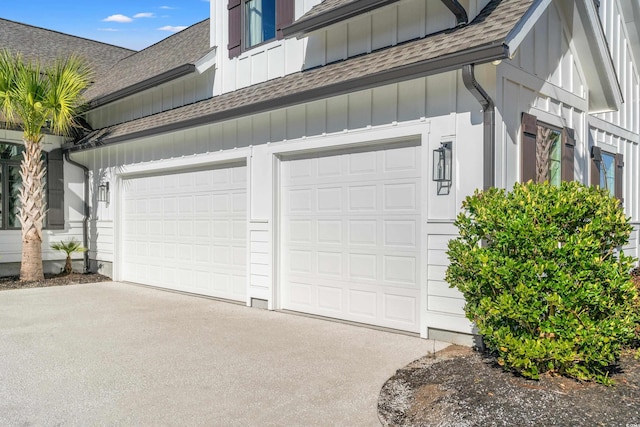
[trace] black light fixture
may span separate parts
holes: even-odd
[[[440,144],[439,148],[433,150],[433,181],[438,183],[438,188],[437,195],[448,195],[450,191],[452,180],[452,142],[445,142]]]
[[[101,183],[98,187],[98,202],[100,202],[109,203],[110,195],[109,182],[103,182],[105,183]]]

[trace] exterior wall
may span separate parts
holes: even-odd
[[[267,300],[269,308],[279,308],[278,285],[278,192],[279,158],[294,153],[362,146],[408,140],[419,140],[422,146],[423,193],[421,201],[423,208],[422,258],[422,330],[425,335],[428,328],[470,333],[472,327],[461,311],[464,302],[460,294],[443,281],[447,260],[445,252],[447,241],[457,233],[452,224],[462,200],[474,191],[482,176],[482,165],[476,160],[482,157],[482,114],[479,104],[464,88],[458,71],[344,95],[276,111],[73,154],[73,158],[89,166],[92,173],[92,189],[96,188],[101,179],[110,180],[112,189],[111,204],[97,203],[92,195],[91,248],[90,257],[100,263],[114,263],[114,278],[118,279],[118,222],[120,200],[117,194],[121,179],[136,173],[151,173],[168,169],[185,168],[246,158],[249,174],[249,215],[248,222],[249,270],[247,305],[253,298]],[[450,195],[437,195],[436,183],[431,181],[432,151],[446,141],[453,141],[455,177]],[[483,85],[495,80],[494,67],[489,66],[479,69]]]
[[[65,162],[64,166],[65,194],[64,204],[65,208],[65,230],[43,230],[43,258],[48,272],[59,272],[63,264],[49,263],[49,261],[62,261],[67,257],[64,253],[50,249],[49,245],[52,243],[73,238],[82,241],[82,227],[84,206],[83,201],[84,194],[83,171],[76,167]],[[16,274],[17,263],[20,263],[22,254],[21,230],[0,230],[0,275],[11,275]],[[0,142],[22,143],[22,132],[0,129]],[[59,147],[62,142],[61,138],[46,135],[43,141],[43,151],[50,151]],[[74,254],[74,259],[83,259],[83,254]],[[5,264],[6,268],[1,267]]]
[[[455,16],[439,1],[408,0],[394,4],[316,32],[300,39],[275,40],[248,50],[236,58],[229,59],[227,50],[228,28],[227,2],[212,2],[212,16],[220,17],[220,25],[216,32],[216,42],[219,47],[217,61],[219,71],[214,92],[216,94],[224,93],[286,75],[369,52],[450,28],[455,26]],[[320,1],[314,0],[308,1],[296,0],[295,18],[300,17]],[[484,5],[488,0],[469,0],[475,8]]]
[[[201,74],[198,72],[152,88],[105,105],[87,112],[86,119],[95,130],[111,125],[133,120],[213,97],[213,87],[215,76],[215,67],[211,67]]]
[[[638,128],[638,96],[637,71],[630,55],[614,55],[614,62],[619,70],[626,70],[623,75],[628,84],[620,83],[625,101],[619,112],[588,115],[588,88],[582,73],[579,58],[571,42],[571,34],[564,24],[562,16],[553,1],[523,42],[512,61],[504,61],[498,68],[498,92],[496,101],[498,121],[502,120],[505,124],[497,129],[497,169],[496,184],[501,187],[509,188],[520,179],[520,121],[522,112],[534,114],[542,121],[558,127],[566,126],[574,129],[576,133],[575,162],[575,178],[585,184],[589,184],[590,162],[590,148],[595,145],[613,153],[621,153],[625,155],[624,182],[624,207],[635,228],[625,252],[636,257],[640,254],[638,235],[640,231],[640,181],[638,173],[640,154]],[[606,9],[612,10],[614,2],[603,2]],[[615,45],[627,45],[626,39],[619,38]],[[624,35],[624,27],[613,34]],[[622,25],[621,17],[614,21]],[[605,31],[608,35],[613,31]]]
[[[619,2],[615,0],[601,0],[600,16],[624,99],[624,103],[620,111],[597,114],[589,118],[590,134],[593,145],[601,147],[604,151],[624,154],[624,205],[626,214],[630,217],[635,229],[628,244],[624,249],[626,253],[636,257],[640,257],[640,100],[640,90],[638,68],[638,62],[640,58],[635,58],[631,48],[631,42]]]

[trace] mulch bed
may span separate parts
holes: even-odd
[[[546,375],[538,381],[526,379],[504,371],[489,355],[465,347],[452,346],[434,355],[426,356],[399,370],[383,385],[378,404],[379,417],[384,426],[610,426],[640,426],[640,362],[631,351],[625,352],[611,377],[615,382],[614,386],[606,386],[590,382],[580,382],[563,377]]]
[[[83,274],[79,273],[70,273],[72,274],[45,275],[45,279],[41,281],[21,281],[18,276],[6,277],[0,278],[0,291],[6,290],[57,286],[63,286],[77,284],[107,282],[112,280],[108,277],[94,273]]]

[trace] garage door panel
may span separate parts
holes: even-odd
[[[284,161],[282,167],[282,220],[281,253],[283,308],[360,322],[417,332],[419,328],[418,309],[419,305],[420,249],[420,147],[403,146],[399,148],[389,148],[331,155],[324,154],[314,158],[298,158]]]
[[[244,301],[246,290],[246,226],[246,166],[235,166],[224,168],[174,173],[166,175],[132,178],[124,181],[123,243],[122,248],[122,276],[124,280],[213,296]]]

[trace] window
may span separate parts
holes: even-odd
[[[599,147],[593,146],[591,149],[591,185],[595,185],[608,190],[611,195],[623,201],[623,183],[622,185],[624,161],[622,154],[616,154],[604,151]]]
[[[19,194],[21,186],[20,166],[24,146],[20,145],[0,142],[0,230],[17,229],[21,227],[18,215],[20,204]],[[62,173],[63,163],[61,150],[56,150],[49,153],[43,152],[42,156],[47,170],[45,177],[45,201],[49,206],[49,210],[45,219],[45,227],[52,229],[59,229],[64,228],[64,220],[63,177]]]
[[[276,13],[275,0],[250,0],[245,2],[245,33],[246,47],[249,48],[272,39],[276,38]]]
[[[19,145],[0,143],[0,229],[16,229],[20,228],[20,223],[18,219],[18,210],[20,206],[19,197],[19,190],[21,185],[20,170],[20,164],[24,147]]]
[[[573,129],[566,128],[560,129],[544,123],[539,122],[535,116],[524,113],[522,119],[522,181],[526,182],[530,180],[540,183],[545,181],[557,186],[563,181],[572,181],[574,177],[574,150],[575,142]]]
[[[229,38],[228,49],[230,58],[236,57],[242,52],[267,41],[282,37],[281,29],[293,23],[295,0],[229,0],[228,4],[229,28]]]

